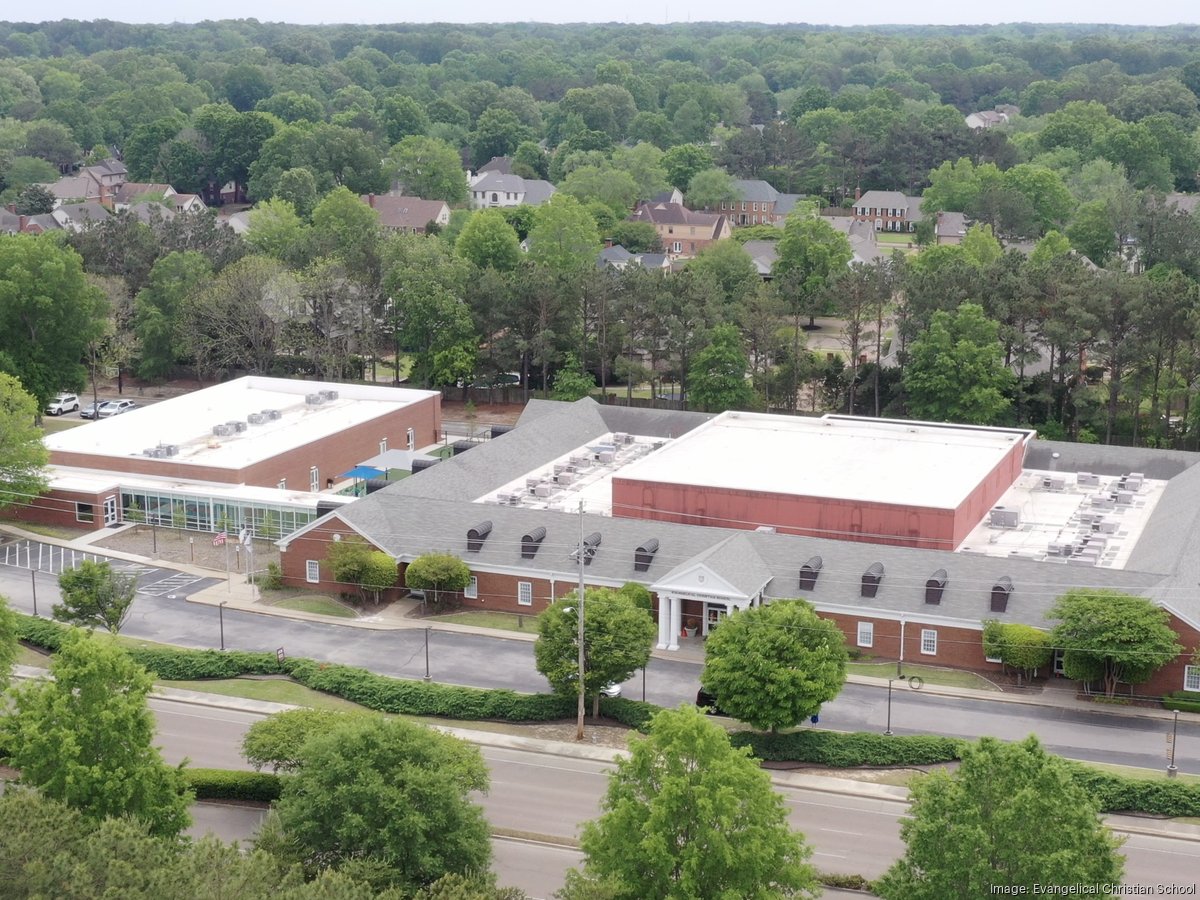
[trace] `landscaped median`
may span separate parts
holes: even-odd
[[[489,690],[391,678],[359,668],[298,658],[278,659],[275,654],[135,646],[127,650],[136,661],[161,679],[176,681],[235,678],[250,675],[285,675],[308,688],[338,697],[376,711],[400,715],[529,723],[570,719],[575,715],[576,699],[552,694],[524,694],[507,690]],[[737,731],[730,736],[735,745],[748,747],[758,759],[841,768],[926,766],[958,761],[965,742],[937,736],[891,736],[806,729],[792,732],[768,733]],[[1073,777],[1093,796],[1102,812],[1134,812],[1172,817],[1200,815],[1200,785],[1181,780],[1131,778],[1072,762]],[[268,799],[279,789],[272,775],[194,770],[191,777],[198,799]],[[600,709],[604,717],[634,729],[645,728],[659,706],[623,698],[603,698]],[[53,653],[70,628],[55,621],[18,615],[20,640]]]

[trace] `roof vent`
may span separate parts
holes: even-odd
[[[531,530],[522,536],[521,543],[521,557],[527,559],[532,559],[536,554],[541,543],[544,539],[546,535],[546,528],[542,525]]]
[[[157,446],[163,457],[176,457],[179,453],[180,449],[179,445],[161,443]]]
[[[990,609],[993,612],[1006,612],[1009,599],[1013,590],[1013,583],[1010,577],[1003,576],[997,579],[991,590]]]
[[[940,604],[944,590],[948,581],[947,574],[945,569],[937,569],[926,582],[925,595],[925,602],[928,604]]]
[[[505,424],[494,424],[490,426],[490,437],[494,439],[511,431],[514,426]]]
[[[860,595],[865,598],[875,598],[884,574],[884,567],[880,562],[875,562],[869,566],[863,574],[861,580],[861,590]]]
[[[475,442],[470,440],[462,440],[456,441],[452,444],[452,455],[456,456],[466,452],[472,449],[476,446]]]
[[[658,550],[660,545],[658,540],[653,538],[645,541],[636,548],[634,556],[634,572],[645,572],[649,569]]]
[[[492,529],[492,522],[488,519],[467,530],[467,548],[468,552],[479,552],[482,548],[484,542]]]
[[[597,551],[602,539],[600,532],[594,532],[583,538],[583,561],[585,566],[590,564]]]
[[[412,461],[411,473],[414,474],[432,467],[441,460],[437,458],[422,459],[424,458],[414,458]]]
[[[801,566],[799,574],[799,589],[807,591],[814,590],[819,573],[823,566],[823,561],[821,556],[814,556]]]

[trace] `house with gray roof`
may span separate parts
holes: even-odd
[[[873,223],[875,231],[908,232],[915,230],[916,223],[923,218],[920,208],[922,198],[908,196],[896,191],[879,191],[873,190],[857,196],[852,207],[854,217],[859,220]]]
[[[556,191],[555,187],[547,181],[534,179],[525,179],[515,174],[492,171],[482,171],[470,179],[470,197],[471,205],[476,208],[500,208],[524,205],[538,206],[547,201]]]
[[[288,583],[337,591],[325,558],[331,542],[358,537],[392,556],[401,568],[426,552],[451,552],[467,562],[473,578],[460,599],[468,607],[534,614],[578,585],[581,570],[588,586],[618,587],[630,581],[645,585],[655,596],[660,648],[680,647],[687,622],[696,621],[703,637],[734,609],[799,597],[840,626],[849,644],[872,656],[981,670],[998,668],[984,654],[980,640],[984,619],[1051,627],[1047,614],[1059,596],[1072,588],[1113,588],[1150,599],[1165,610],[1184,647],[1200,647],[1200,453],[1029,441],[1013,488],[1023,499],[1006,508],[1008,494],[954,550],[902,545],[868,536],[794,529],[750,521],[716,526],[707,517],[657,514],[659,489],[647,483],[643,509],[616,510],[604,482],[715,426],[714,417],[694,412],[607,406],[586,398],[575,403],[532,401],[513,430],[329,513],[281,541],[281,564]],[[1165,665],[1141,691],[1155,693],[1200,688],[1200,669],[1187,654]],[[895,483],[920,494],[910,472],[885,470],[899,458],[883,443],[873,464],[885,468],[872,483]],[[581,529],[594,537],[583,561],[578,553]],[[1010,430],[1000,430],[977,438],[1002,444]],[[918,424],[935,441],[943,426]],[[850,471],[838,477],[852,490],[855,479]],[[804,479],[803,462],[787,478]],[[731,472],[743,463],[732,457],[726,461]]]
[[[712,210],[727,215],[732,226],[781,225],[801,195],[781,193],[766,181],[755,179],[734,179],[735,200],[722,202]]]

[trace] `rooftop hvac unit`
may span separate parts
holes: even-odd
[[[248,428],[247,422],[240,420],[231,420],[225,423],[235,432],[238,433],[245,432]]]
[[[541,482],[540,478],[533,477],[531,478],[526,478],[526,489],[531,493],[535,492],[537,487]]]
[[[143,451],[143,456],[150,458],[157,458],[159,455],[159,448],[155,447],[151,448],[148,448]]]
[[[991,527],[1008,528],[1015,528],[1019,527],[1020,519],[1018,510],[1002,506],[996,506],[989,512],[989,523]]]
[[[318,392],[325,400],[330,402],[335,401],[339,398],[339,392],[336,390],[328,389],[324,389]]]
[[[172,444],[160,444],[159,447],[164,457],[173,457],[178,455],[180,449],[178,445]]]
[[[1081,486],[1099,486],[1100,481],[1099,476],[1088,472],[1079,472],[1076,477],[1076,483]]]
[[[598,454],[599,461],[603,464],[610,464],[614,462],[615,454],[613,451],[603,451]]]
[[[265,415],[261,413],[250,413],[247,417],[247,421],[249,425],[261,425],[268,421]]]
[[[310,393],[305,395],[305,403],[309,406],[317,406],[322,405],[325,401],[325,397],[320,393]]]
[[[1115,501],[1117,505],[1126,506],[1132,505],[1134,500],[1134,492],[1127,490],[1118,490],[1115,495]]]
[[[570,466],[566,463],[555,463],[553,466],[553,474],[556,476],[570,470]]]
[[[568,485],[572,483],[575,477],[573,473],[569,471],[564,471],[557,474],[555,477],[556,482],[560,485]]]
[[[590,463],[588,457],[580,455],[572,455],[569,460],[570,465],[575,469],[586,468]]]
[[[212,427],[212,434],[218,436],[228,436],[233,434],[234,432],[233,428],[227,424],[220,424]]]
[[[551,484],[541,483],[534,490],[535,495],[540,498],[549,498],[553,493],[554,489]]]
[[[632,443],[632,436],[626,433],[613,433],[613,444],[620,445]]]
[[[1051,475],[1042,478],[1041,484],[1043,489],[1051,491],[1061,491],[1065,489],[1065,477],[1061,475]]]
[[[267,420],[273,421],[278,420],[282,417],[281,411],[277,409],[265,409],[261,411],[261,415]]]
[[[763,525],[755,527],[755,531],[758,533],[765,533],[772,534],[776,533],[776,527],[772,526]]]

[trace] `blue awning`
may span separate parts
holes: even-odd
[[[358,466],[340,475],[339,478],[367,479],[385,477],[386,473],[382,470],[367,466]]]

